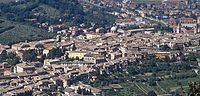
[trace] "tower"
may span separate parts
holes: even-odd
[[[58,35],[56,37],[56,42],[61,42],[61,37],[62,36]]]
[[[200,16],[198,17],[197,18],[197,23],[195,29],[196,33],[200,33]]]
[[[200,33],[200,24],[196,24],[195,28],[194,29],[194,33]]]
[[[200,16],[198,17],[197,18],[197,24],[200,24]]]
[[[181,31],[181,27],[179,23],[176,29],[176,33],[180,33]]]

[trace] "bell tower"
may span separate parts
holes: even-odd
[[[200,16],[198,17],[197,18],[197,22],[196,29],[196,33],[200,33]]]

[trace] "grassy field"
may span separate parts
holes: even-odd
[[[0,43],[3,44],[12,44],[17,42],[26,41],[39,40],[47,38],[52,38],[55,34],[47,32],[47,31],[34,27],[27,25],[26,25],[19,23],[9,21],[0,19]]]

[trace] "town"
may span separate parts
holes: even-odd
[[[190,86],[190,82],[198,81],[200,76],[199,74],[200,66],[200,0],[160,0],[156,1],[124,0],[79,0],[85,10],[92,5],[98,8],[109,8],[108,14],[113,15],[117,18],[112,25],[99,26],[98,24],[92,23],[88,27],[86,23],[82,23],[76,26],[74,25],[69,26],[63,22],[61,18],[56,18],[56,23],[41,22],[36,18],[26,18],[25,21],[32,25],[38,25],[34,27],[43,29],[51,33],[56,34],[53,38],[49,38],[41,40],[27,40],[8,45],[2,44],[0,46],[0,95],[3,96],[89,96],[155,96],[153,95],[147,95],[152,92],[160,96],[190,96],[188,91]],[[35,14],[39,16],[42,13],[37,13],[37,10],[33,10]],[[15,2],[26,2],[26,0],[18,0]],[[0,34],[2,30],[0,25]]]

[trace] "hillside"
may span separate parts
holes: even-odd
[[[106,13],[103,9],[94,7],[92,7],[87,11],[85,11],[81,4],[76,0],[29,0],[21,2],[0,3],[0,17],[2,22],[0,24],[0,31],[3,30],[0,34],[0,43],[5,44],[12,44],[16,42],[28,40],[30,41],[33,40],[38,40],[53,37],[51,32],[50,34],[44,30],[34,27],[38,27],[38,23],[39,24],[46,22],[50,25],[60,24],[63,23],[69,25],[77,25],[83,23],[84,23],[89,26],[90,26],[91,23],[95,23],[100,26],[103,26],[111,24],[115,21],[115,17]],[[29,22],[25,21],[28,19],[35,19],[38,21],[34,22]]]
[[[78,1],[79,0],[29,0],[25,2],[14,2],[6,4],[0,4],[1,14],[9,20],[20,22],[24,22],[24,19],[30,19],[35,18],[40,22],[48,21],[50,24],[63,23],[69,23],[74,25],[82,23],[91,23],[91,21],[98,24],[101,25],[106,25],[110,22],[114,22],[113,18],[115,18],[115,17],[108,14],[104,11],[101,11],[104,9],[97,8],[99,9],[91,10],[85,12],[82,6]],[[97,18],[97,16],[95,16],[94,12],[99,14],[96,14],[101,16]],[[94,19],[90,20],[89,18],[96,18]],[[61,18],[62,22],[58,22]],[[99,23],[99,20],[103,21]],[[107,18],[104,17],[109,17],[109,19]]]
[[[140,2],[160,2],[164,0],[133,0],[131,1]]]
[[[14,0],[0,0],[0,3],[6,3],[16,1]]]
[[[40,40],[43,39],[50,38],[54,37],[55,34],[54,33],[50,33],[44,30],[37,28],[27,25],[22,25],[24,24],[9,21],[0,19],[0,43],[3,44],[7,44],[9,45],[17,42],[24,41]]]

